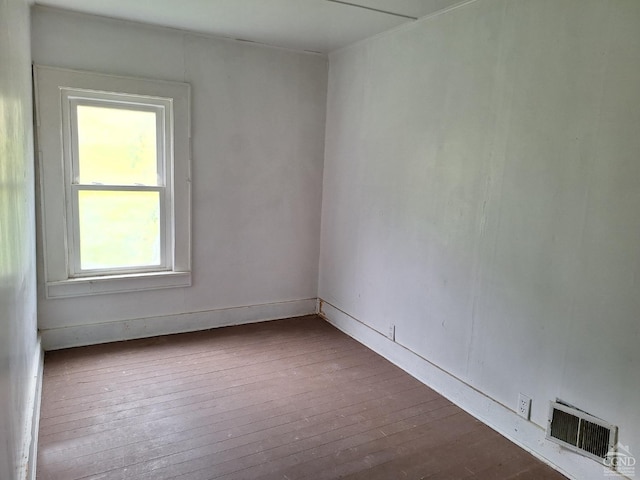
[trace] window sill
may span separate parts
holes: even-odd
[[[49,282],[46,283],[46,299],[118,293],[191,286],[191,272],[153,272],[149,273],[104,276],[75,278],[66,280]]]

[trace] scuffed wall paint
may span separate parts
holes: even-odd
[[[319,297],[385,335],[393,323],[397,342],[514,411],[520,391],[532,398],[532,422],[545,427],[549,401],[559,398],[620,426],[620,440],[640,455],[640,349],[640,215],[640,2],[627,0],[481,0],[339,51],[330,56]]]
[[[30,421],[28,408],[32,394],[34,360],[37,346],[36,313],[34,182],[32,133],[31,71],[29,9],[24,0],[0,0],[0,7],[0,478],[10,480],[23,478],[26,473],[26,442],[30,433],[25,427]]]

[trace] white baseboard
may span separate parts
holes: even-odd
[[[42,344],[45,351],[66,348],[162,335],[195,331],[286,318],[295,317],[317,313],[317,298],[219,309],[163,316],[131,319],[104,323],[69,326],[51,329],[41,329]]]
[[[561,448],[557,445],[545,439],[545,432],[542,427],[520,417],[515,412],[415,353],[334,306],[320,299],[319,314],[328,322],[407,372],[470,414],[566,476],[578,480],[611,478],[620,480],[626,478],[607,469],[605,474],[604,466],[595,461]]]
[[[20,480],[35,480],[36,476],[37,448],[41,400],[44,357],[39,335],[31,366],[32,372],[29,378],[28,397],[25,407],[25,422],[23,434],[22,459],[22,463],[20,466]]]

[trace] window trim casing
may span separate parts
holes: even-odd
[[[34,77],[40,201],[39,208],[44,279],[43,283],[45,299],[191,286],[191,196],[190,159],[190,85],[186,83],[128,77],[34,65]],[[167,188],[169,201],[166,210],[173,220],[172,226],[165,222],[166,252],[167,268],[161,269],[111,272],[97,275],[75,275],[70,270],[69,241],[67,201],[70,200],[67,184],[71,185],[71,180],[63,177],[73,171],[66,166],[65,149],[72,145],[70,131],[65,131],[64,102],[63,95],[65,91],[91,92],[98,96],[104,91],[109,96],[114,94],[135,103],[135,99],[163,99],[171,101],[172,113],[163,127],[172,134],[164,138],[170,141],[169,149],[173,156],[173,168],[166,168],[165,176],[172,187]]]

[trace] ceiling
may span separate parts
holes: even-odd
[[[35,0],[36,4],[122,19],[142,22],[255,42],[292,49],[326,53],[454,5],[464,3],[469,0],[231,0]]]

